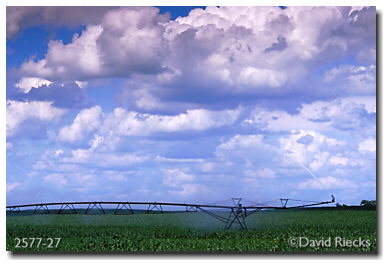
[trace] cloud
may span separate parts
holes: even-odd
[[[376,66],[374,65],[364,66],[346,65],[342,65],[331,69],[324,74],[324,80],[325,82],[338,87],[338,89],[341,89],[349,93],[354,94],[358,93],[361,94],[374,94],[376,91]]]
[[[376,113],[376,96],[367,96],[365,97],[352,97],[338,98],[328,102],[326,101],[317,101],[307,104],[302,104],[302,106],[299,110],[303,117],[315,121],[320,121],[331,120],[332,117],[337,118],[340,114],[344,113],[351,116],[356,114],[365,113],[369,115]]]
[[[132,8],[124,8],[108,11],[102,19],[100,24],[92,25],[88,25],[79,37],[76,33],[71,43],[65,44],[61,41],[50,41],[48,45],[48,50],[45,58],[37,61],[30,60],[24,63],[21,67],[21,73],[26,76],[37,76],[44,77],[51,80],[84,80],[89,78],[112,77],[129,77],[133,73],[141,73],[148,74],[157,73],[162,71],[162,61],[164,44],[162,36],[162,27],[160,23],[167,20],[168,16],[158,14],[158,9],[151,7],[141,8],[136,7]]]
[[[68,181],[63,174],[55,173],[51,173],[53,174],[49,174],[44,177],[43,180],[46,182],[52,183],[59,186],[63,186],[68,184]]]
[[[140,156],[133,154],[126,154],[104,153],[96,152],[92,149],[77,149],[70,152],[73,155],[62,158],[61,162],[65,163],[69,163],[82,164],[90,166],[94,166],[99,168],[126,167],[132,166],[134,164],[141,163],[149,159],[145,156]]]
[[[140,135],[148,135],[159,132],[170,133],[188,131],[199,131],[231,125],[236,121],[240,113],[240,109],[217,111],[211,111],[203,109],[193,109],[177,115],[163,115],[143,114],[132,111],[127,111],[122,108],[116,108],[112,113],[108,114],[103,123],[102,127],[102,131],[114,131],[119,135],[125,136]]]
[[[65,151],[62,149],[48,150],[43,153],[33,167],[38,170],[46,170],[55,171],[60,170],[60,172],[79,172],[81,167],[91,169],[91,168],[102,169],[109,169],[121,171],[125,168],[132,167],[137,164],[143,163],[146,161],[151,160],[149,156],[140,154],[138,153],[145,153],[145,151],[140,151],[136,153],[132,152],[121,153],[116,151],[111,148],[106,148],[104,142],[105,140],[95,134],[91,141],[89,141],[89,148],[81,148]]]
[[[263,135],[235,135],[235,136],[231,138],[227,141],[223,143],[218,146],[218,149],[227,150],[237,150],[243,148],[245,148],[258,147],[262,145]]]
[[[272,43],[272,46],[264,50],[264,52],[279,51],[285,50],[284,49],[288,46],[285,38],[283,37],[278,37],[277,40],[277,42]]]
[[[203,163],[204,161],[204,159],[197,158],[199,159],[193,158],[171,158],[163,157],[159,155],[157,155],[155,159],[156,162],[162,162],[179,163]]]
[[[75,35],[72,43],[65,45],[60,41],[55,40],[48,43],[48,51],[45,58],[35,62],[30,60],[22,64],[21,71],[24,75],[31,76],[40,76],[51,80],[55,79],[59,80],[63,80],[63,77],[70,77],[74,80],[84,79],[87,76],[95,76],[101,72],[101,63],[99,59],[99,52],[96,41],[104,29],[100,26],[88,26],[86,30],[79,36]]]
[[[170,86],[176,81],[184,80],[188,83],[195,84],[199,91],[204,86],[221,87],[220,93],[233,93],[261,95],[286,95],[293,91],[300,92],[300,83],[312,74],[312,67],[347,55],[353,50],[358,50],[375,47],[375,22],[368,18],[375,19],[375,8],[365,8],[353,11],[353,15],[349,15],[350,7],[291,7],[284,9],[269,7],[209,7],[204,10],[200,9],[193,10],[188,16],[178,18],[174,21],[167,22],[165,35],[174,48],[175,52],[174,56],[168,57],[166,65],[177,74],[168,82]],[[319,91],[306,89],[305,93],[315,94]],[[190,77],[201,75],[205,78],[199,80]],[[327,88],[323,87],[324,93],[334,93]],[[348,37],[341,36],[340,32],[348,32]],[[370,41],[362,37],[362,32]],[[358,38],[362,47],[358,47]],[[191,62],[191,67],[186,67]]]
[[[248,170],[244,171],[244,175],[255,179],[272,179],[276,177],[274,170],[273,170],[269,168],[260,168],[262,169],[252,170]]]
[[[350,162],[348,158],[340,156],[333,156],[329,159],[329,163],[332,165],[337,166],[345,166],[349,164]]]
[[[261,130],[275,132],[297,130],[305,130],[328,131],[331,129],[336,130],[347,130],[351,131],[359,129],[370,130],[372,124],[376,118],[376,98],[371,95],[366,97],[353,97],[339,98],[329,101],[316,101],[309,103],[303,103],[298,109],[298,114],[292,114],[279,110],[271,111],[263,107],[258,106],[252,110],[248,118],[242,122],[242,126],[253,126]]]
[[[253,188],[258,189],[259,187],[263,187],[265,185],[269,185],[276,182],[277,175],[275,171],[269,168],[258,168],[254,165],[250,168],[252,169],[247,169],[243,171],[243,176],[245,176],[242,180],[243,184],[250,186],[253,190]]]
[[[29,93],[32,88],[38,88],[44,85],[47,86],[48,86],[53,83],[51,81],[40,78],[34,77],[29,77],[31,78],[24,77],[26,78],[22,78],[19,82],[15,84],[15,87],[20,89],[20,91],[26,94]]]
[[[83,89],[87,87],[88,83],[87,81],[75,81],[75,84],[79,87]]]
[[[9,142],[6,142],[6,149],[8,150],[13,148],[13,143]]]
[[[330,125],[336,129],[341,130],[355,130],[359,128],[364,129],[370,129],[372,122],[374,122],[376,118],[375,107],[370,106],[368,102],[363,102],[353,98],[347,98],[343,99],[337,99],[329,103],[319,102],[315,102],[311,105],[303,105],[301,110],[302,116],[314,121],[330,121]],[[371,97],[373,100],[375,97]]]
[[[169,193],[174,194],[184,197],[187,197],[193,195],[198,195],[203,194],[208,191],[206,187],[200,184],[183,184],[179,190],[174,190]]]
[[[297,115],[292,115],[285,111],[270,111],[262,107],[257,107],[252,110],[248,118],[243,121],[242,124],[244,126],[253,126],[261,130],[274,132],[281,131],[289,131],[295,129],[324,129],[329,127],[329,122],[315,122],[311,120],[306,118],[299,114]]]
[[[123,90],[123,91],[120,95],[120,101],[122,101],[122,103],[134,102],[134,106],[132,106],[133,108],[142,110],[147,111],[159,109],[161,106],[161,102],[160,104],[159,99],[152,95],[153,94],[146,89],[138,89],[136,90]]]
[[[38,77],[54,81],[59,80],[85,80],[97,78],[120,77],[129,77],[141,84],[152,84],[152,88],[141,87],[135,90],[132,86],[121,91],[121,101],[146,111],[167,109],[173,103],[211,104],[216,102],[227,105],[237,101],[231,100],[238,95],[242,96],[238,101],[248,101],[258,99],[264,96],[275,96],[280,97],[297,93],[309,98],[324,95],[335,97],[349,93],[365,94],[374,92],[375,74],[374,63],[343,67],[330,64],[334,59],[353,57],[365,50],[375,50],[375,8],[353,9],[349,7],[291,7],[284,9],[273,7],[209,7],[205,9],[194,9],[187,16],[168,21],[168,16],[159,14],[158,8],[146,7],[134,7],[109,10],[96,21],[90,22],[80,36],[76,35],[71,43],[65,45],[60,41],[50,41],[46,56],[39,60],[29,60],[21,66],[20,71],[23,77]],[[336,88],[333,82],[325,82],[321,76],[326,72],[327,80],[342,80],[343,84]],[[326,69],[314,74],[312,69]],[[309,89],[314,83],[317,89]],[[363,72],[353,72],[365,68]]]
[[[247,87],[252,87],[256,88],[264,86],[271,87],[271,88],[280,87],[288,80],[281,72],[274,71],[267,69],[263,69],[251,67],[245,67],[240,73],[238,79],[239,84],[241,84]]]
[[[218,162],[222,162],[222,167],[216,167],[220,170],[231,170],[241,175],[242,172],[248,170],[259,170],[259,160],[262,165],[272,165],[276,162],[274,160],[277,155],[277,149],[275,146],[264,141],[264,135],[258,134],[252,134],[246,135],[242,134],[238,134],[228,139],[224,139],[215,149],[214,153]]]
[[[174,169],[163,169],[164,178],[163,181],[164,185],[171,187],[177,187],[182,186],[184,182],[185,183],[191,182],[195,180],[195,176],[192,175],[184,172],[177,168],[172,168]]]
[[[314,131],[298,130],[291,132],[289,136],[280,138],[279,141],[280,145],[280,149],[287,164],[291,164],[293,162],[297,165],[310,168],[312,170],[316,171],[330,163],[328,161],[330,154],[347,143],[331,138]]]
[[[6,124],[7,132],[7,136],[12,136],[16,134],[20,128],[22,123],[25,121],[33,119],[47,123],[55,121],[65,113],[65,110],[57,108],[52,106],[54,102],[44,101],[35,101],[23,102],[11,100],[8,100],[6,109],[7,115],[7,120]]]
[[[331,176],[327,176],[327,177],[312,179],[302,182],[298,185],[299,189],[306,190],[332,190],[348,188],[355,188],[358,186],[353,182],[351,181],[346,179],[336,178]]]
[[[16,91],[12,89],[7,89],[7,98],[16,100],[21,101],[53,101],[53,106],[61,108],[85,108],[88,104],[85,98],[85,82],[74,81],[66,82],[53,82],[48,80],[37,78],[22,78],[15,86],[16,87],[23,88],[22,92],[21,90]]]
[[[22,185],[22,183],[18,182],[14,182],[10,183],[7,183],[6,186],[6,191],[7,193],[11,192],[16,189]]]
[[[128,111],[122,108],[117,108],[109,113],[103,113],[100,106],[95,106],[90,108],[81,110],[76,116],[71,124],[63,127],[59,131],[57,138],[59,141],[71,143],[76,146],[84,143],[88,140],[91,149],[101,152],[114,152],[121,143],[127,142],[126,138],[137,136],[150,137],[157,136],[161,137],[162,133],[175,135],[179,133],[204,132],[204,131],[232,126],[236,121],[241,112],[240,108],[234,110],[212,111],[201,109],[189,110],[185,113],[170,116],[166,115],[160,115],[144,114],[132,111]],[[161,161],[165,159],[160,156],[156,159]]]
[[[125,172],[125,174],[119,173],[118,171],[110,170],[104,170],[103,173],[103,178],[107,179],[111,181],[118,182],[123,182],[129,179],[128,178],[126,175],[130,173],[134,173],[131,171]]]
[[[163,184],[169,188],[169,193],[183,197],[187,197],[195,195],[199,196],[201,194],[207,191],[207,189],[204,185],[197,183],[193,183],[197,180],[195,176],[187,172],[189,169],[171,168],[162,168],[163,176]]]
[[[66,142],[73,142],[82,140],[86,134],[95,130],[100,126],[101,122],[102,111],[100,106],[95,106],[90,108],[81,110],[79,114],[78,113],[71,125],[63,127],[60,131],[58,136],[58,140]]]
[[[371,138],[364,140],[358,144],[358,148],[359,152],[365,153],[368,152],[376,152],[376,139],[372,138]]]
[[[147,78],[137,78],[126,80],[120,90],[115,96],[116,102],[122,107],[143,113],[160,114],[176,114],[184,112],[189,109],[197,109],[206,107],[202,104],[191,102],[191,98],[184,100],[178,98],[172,93],[171,89],[161,86],[152,78],[148,76]]]
[[[75,27],[81,25],[94,24],[99,22],[104,14],[115,7],[90,7],[92,6],[84,7],[80,6],[74,7],[53,7],[44,7],[32,6],[28,7],[18,6],[8,6],[7,8],[6,25],[7,37],[12,37],[25,28],[40,25],[50,25],[60,27],[60,26]]]
[[[127,180],[129,175],[134,175],[134,171],[129,170],[125,170],[125,168],[140,164],[146,161],[147,157],[129,153],[123,154],[108,152],[100,152],[92,147],[88,149],[78,149],[65,151],[62,149],[47,149],[35,162],[33,166],[35,176],[36,175],[48,174],[42,180],[56,184],[60,183],[71,186],[74,184],[87,186],[88,185],[94,185],[98,182],[104,183],[104,181],[122,182]]]

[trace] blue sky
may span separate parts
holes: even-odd
[[[272,201],[281,197],[312,200],[327,200],[333,193],[340,203],[357,204],[364,199],[376,199],[376,48],[375,7],[224,7],[135,7],[7,7],[7,203],[95,200],[138,200],[192,202],[212,202],[240,196],[251,201]]]

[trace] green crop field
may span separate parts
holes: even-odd
[[[171,252],[175,251],[190,252],[224,251],[231,252],[311,252],[315,251],[328,252],[376,252],[377,248],[376,239],[376,210],[323,210],[297,210],[265,211],[254,214],[246,218],[248,231],[235,229],[227,231],[223,230],[223,224],[204,213],[199,212],[193,213],[186,212],[176,213],[151,214],[115,215],[111,214],[101,215],[70,215],[42,214],[38,215],[26,214],[17,214],[7,215],[7,251],[27,251],[98,252],[120,252],[124,251],[161,252]],[[42,246],[22,247],[16,249],[16,238],[61,238],[56,249]],[[330,238],[330,245],[317,246],[311,245],[298,247],[290,244],[291,239],[301,238],[303,245],[309,240],[325,241]],[[362,246],[358,244],[359,240],[364,240],[368,245]],[[344,240],[350,240],[357,244],[351,246]],[[334,241],[336,237],[340,239],[336,245]]]

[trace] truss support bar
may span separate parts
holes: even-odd
[[[150,203],[146,212],[148,214],[153,213],[153,210],[156,210],[157,212],[164,213],[163,209],[161,204],[157,203],[152,203],[151,205]]]
[[[231,228],[233,224],[237,224],[241,227],[239,228],[242,229],[247,230],[247,228],[245,220],[247,213],[246,208],[243,207],[241,203],[242,198],[232,198],[234,206],[231,209],[228,220],[225,224],[225,230],[227,230]]]
[[[71,210],[73,212],[71,213],[77,214],[77,210],[75,208],[73,204],[62,204],[58,212],[58,214],[66,214],[65,211],[67,209]]]
[[[119,203],[117,206],[116,210],[115,210],[114,214],[118,215],[122,214],[120,213],[121,210],[125,210],[123,211],[127,213],[122,213],[123,214],[134,214],[133,210],[132,209],[130,204],[126,203]]]
[[[94,209],[96,209],[101,210],[104,215],[105,213],[105,212],[103,208],[100,203],[96,202],[92,202],[94,203],[90,203],[87,208],[85,212],[85,214],[89,214],[90,211]]]
[[[233,224],[237,224],[241,227],[239,228],[242,229],[247,230],[247,228],[245,220],[245,214],[242,210],[242,209],[241,205],[240,207],[233,207],[231,210],[228,220],[225,225],[225,230],[227,230],[231,228]]]
[[[197,212],[198,210],[199,209],[195,206],[186,206],[186,212]]]
[[[287,202],[288,204],[289,199],[283,199],[281,198],[280,200],[283,208],[286,208],[287,206]]]
[[[40,204],[42,205],[37,205],[34,211],[34,214],[38,213],[39,210],[42,210],[46,212],[46,213],[50,213],[50,212],[47,205],[45,204]]]

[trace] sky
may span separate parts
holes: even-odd
[[[7,204],[71,201],[126,201],[217,202],[233,197],[241,197],[253,202],[267,202],[287,198],[317,201],[327,200],[333,194],[338,202],[344,204],[359,204],[361,200],[373,200],[376,196],[376,11],[374,7],[85,7],[7,7],[7,88],[6,153]]]

